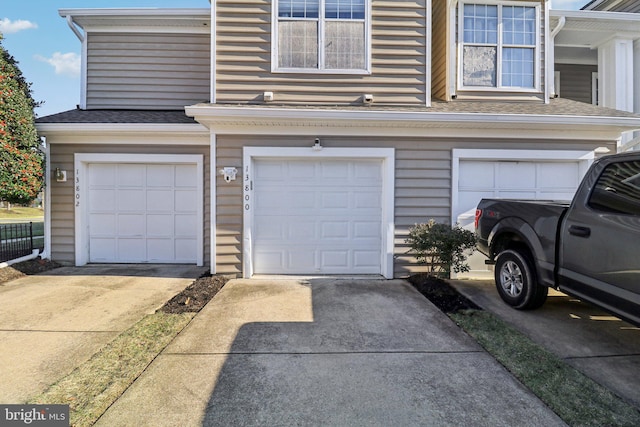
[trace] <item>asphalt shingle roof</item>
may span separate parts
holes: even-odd
[[[186,116],[184,110],[170,111],[142,110],[85,110],[75,109],[35,119],[37,124],[49,124],[53,123],[70,124],[74,123],[85,124],[97,123],[132,124],[140,123],[153,124],[195,124],[197,123],[193,118]]]
[[[482,101],[457,101],[447,102],[434,100],[430,107],[416,106],[346,105],[285,105],[273,103],[263,104],[201,104],[217,108],[244,108],[258,110],[262,109],[281,108],[296,110],[303,109],[330,110],[367,111],[381,111],[462,114],[478,114],[556,116],[569,116],[611,118],[633,118],[640,119],[640,115],[628,112],[593,105],[561,98],[553,99],[547,104],[540,102],[504,102]],[[133,110],[83,110],[77,109],[38,118],[36,124],[48,124],[52,123],[69,124],[111,123],[118,124],[154,124],[194,124],[198,123],[192,118],[187,116],[183,110],[173,111]]]

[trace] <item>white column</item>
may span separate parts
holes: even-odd
[[[634,49],[632,40],[615,38],[598,47],[599,99],[602,106],[630,112],[634,111],[634,78],[633,74],[634,64]]]

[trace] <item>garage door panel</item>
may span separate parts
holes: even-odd
[[[459,180],[459,186],[462,187],[487,188],[493,188],[495,183],[495,177],[493,165],[486,162],[476,161],[464,161],[464,165],[465,173],[460,173]]]
[[[158,237],[162,236],[167,237],[173,236],[176,230],[174,228],[174,216],[170,214],[146,214],[146,235],[150,237]]]
[[[320,195],[321,199],[320,208],[339,209],[349,209],[349,192],[331,190],[326,192],[322,192]]]
[[[120,188],[116,193],[117,203],[115,207],[119,210],[124,211],[137,211],[144,212],[146,208],[146,197],[144,189],[140,188],[141,189]]]
[[[95,164],[91,166],[91,172],[88,180],[90,186],[114,186],[116,183],[116,165],[110,164]]]
[[[105,261],[112,261],[116,259],[116,239],[112,238],[105,238],[95,237],[90,239],[91,254],[93,259],[92,260],[96,262]]]
[[[320,253],[321,260],[321,264],[325,269],[329,269],[340,268],[345,269],[349,267],[349,251],[345,250],[340,251],[338,250],[325,250]]]
[[[186,215],[176,214],[173,218],[173,229],[176,236],[196,238],[198,230],[198,225],[196,221],[194,221],[194,215]],[[167,218],[171,218],[169,215]]]
[[[156,165],[152,164],[146,166],[146,186],[150,188],[158,187],[165,188],[173,188],[174,184],[174,175],[175,165],[162,165],[158,164]]]
[[[134,236],[139,237],[143,237],[145,234],[146,215],[144,213],[136,214],[125,214],[121,213],[118,216],[117,224],[118,222],[118,227],[116,236],[121,237],[129,237]]]
[[[89,218],[89,225],[90,229],[94,230],[94,235],[113,235],[117,232],[116,225],[116,215],[112,213],[96,213]]]
[[[149,238],[149,236],[146,240],[146,246],[147,256],[150,262],[157,261],[162,261],[168,257],[175,258],[174,247],[174,240],[170,238]]]
[[[118,186],[123,187],[140,187],[144,185],[145,179],[145,169],[143,165],[133,164],[122,164],[118,165],[112,165],[116,171],[116,175],[117,179],[116,182]]]
[[[89,203],[95,211],[111,212],[115,211],[116,201],[116,194],[114,190],[106,189],[94,189],[89,195]]]
[[[366,221],[359,221],[353,223],[353,238],[368,238],[373,239],[377,242],[381,237],[381,232],[380,223],[373,221],[368,222]]]
[[[580,180],[579,168],[577,164],[572,165],[565,163],[544,163],[539,165],[539,173],[538,177],[539,181],[538,186],[542,188],[556,188],[560,185],[570,190],[578,187]]]
[[[197,182],[197,169],[190,165],[176,165],[174,175],[175,173],[175,181],[174,183],[175,187],[188,187],[193,188],[195,183]]]
[[[115,261],[118,262],[141,262],[146,261],[146,246],[147,242],[145,238],[141,237],[133,238],[123,238],[119,237],[117,241],[117,250],[118,250]]]
[[[321,223],[321,228],[320,239],[324,240],[337,239],[349,239],[349,221],[336,221],[334,222],[326,221]]]

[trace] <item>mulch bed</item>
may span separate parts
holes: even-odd
[[[0,284],[28,275],[36,274],[60,267],[60,264],[53,261],[39,258],[15,264],[0,269]]]
[[[446,313],[455,313],[461,310],[473,309],[480,310],[478,306],[457,291],[444,280],[427,274],[416,274],[407,279],[420,293],[428,299],[442,311]]]
[[[196,280],[181,292],[168,301],[165,305],[158,310],[166,313],[177,314],[188,312],[198,312],[219,292],[229,279],[222,276],[213,276],[206,274]]]

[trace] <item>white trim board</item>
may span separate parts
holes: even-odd
[[[88,186],[84,185],[84,178],[87,174],[89,164],[102,163],[129,163],[152,164],[195,164],[197,168],[197,191],[200,196],[197,208],[197,220],[200,225],[197,238],[197,265],[202,267],[204,254],[204,231],[203,212],[204,196],[203,192],[204,180],[204,160],[202,155],[158,154],[121,154],[99,153],[75,153],[74,158],[74,171],[73,175],[74,185],[75,237],[75,263],[77,267],[87,264],[89,259],[88,213],[85,208],[84,200],[88,198]]]
[[[393,278],[393,272],[394,236],[395,232],[394,221],[395,152],[394,148],[322,148],[318,150],[311,148],[255,147],[243,147],[243,169],[241,175],[243,183],[243,277],[248,278],[253,277],[253,265],[252,234],[254,213],[252,209],[252,201],[254,197],[252,180],[255,159],[275,158],[306,159],[378,159],[383,161],[382,218],[382,247],[381,274],[387,278]]]

